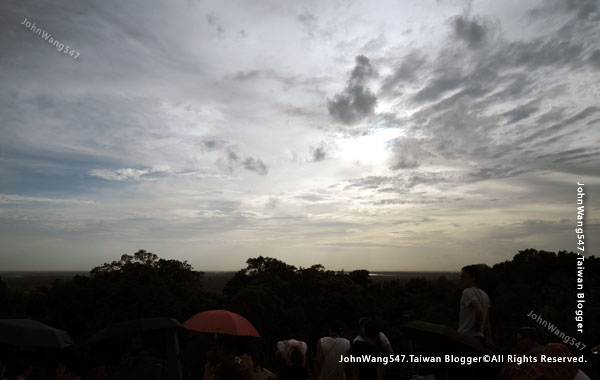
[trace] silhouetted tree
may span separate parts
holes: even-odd
[[[353,281],[358,285],[365,288],[369,286],[372,282],[369,275],[369,271],[365,270],[354,270],[348,274],[349,278]]]

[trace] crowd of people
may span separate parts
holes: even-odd
[[[328,335],[319,339],[316,345],[314,361],[311,369],[307,355],[309,350],[306,342],[292,338],[279,341],[276,346],[276,363],[272,369],[267,369],[262,366],[260,358],[254,352],[245,352],[243,348],[236,351],[235,339],[224,336],[220,338],[216,350],[208,353],[204,375],[204,380],[232,380],[236,379],[245,380],[304,380],[308,379],[321,380],[342,380],[346,379],[375,380],[383,380],[383,364],[371,362],[354,363],[346,362],[342,359],[352,356],[370,355],[374,357],[381,357],[395,354],[386,335],[380,331],[372,319],[365,317],[360,319],[359,323],[361,334],[356,336],[352,342],[343,337],[343,330],[339,322],[332,322],[328,330]]]

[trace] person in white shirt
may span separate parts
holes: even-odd
[[[343,362],[341,362],[341,357],[350,355],[351,346],[350,341],[342,337],[343,330],[340,323],[333,323],[329,329],[329,335],[320,339],[317,343],[316,352],[316,358],[314,370],[314,378],[317,380],[346,380],[346,374],[348,370]]]
[[[489,317],[490,302],[487,294],[476,286],[479,280],[479,267],[476,265],[462,267],[461,274],[461,284],[464,289],[462,295],[460,302],[460,308],[458,332],[464,335],[475,337],[488,347],[492,347],[492,332]]]
[[[367,322],[372,319],[368,317],[361,317],[359,320],[359,325],[361,330],[361,334],[355,337],[352,342],[353,344],[359,341],[364,341],[364,328]],[[379,332],[379,340],[389,355],[394,355],[393,349],[387,337],[383,332]]]

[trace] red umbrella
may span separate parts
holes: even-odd
[[[256,329],[247,319],[240,315],[226,310],[212,310],[210,311],[200,312],[187,320],[183,325],[187,329],[201,332],[227,334],[241,336],[246,336],[261,337],[261,336]]]

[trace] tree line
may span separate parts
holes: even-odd
[[[67,281],[55,281],[52,285],[39,287],[29,293],[7,288],[0,277],[0,318],[31,318],[67,331],[77,340],[84,340],[111,323],[145,317],[172,317],[182,321],[201,311],[213,309],[228,309],[248,318],[263,335],[265,344],[273,344],[279,340],[292,337],[312,343],[326,334],[329,323],[334,320],[342,322],[349,337],[358,333],[358,319],[363,316],[371,316],[394,343],[401,340],[402,332],[399,327],[407,317],[456,327],[461,293],[457,279],[440,278],[433,280],[414,278],[407,281],[394,280],[373,282],[365,269],[347,272],[326,270],[320,263],[307,268],[293,266],[274,258],[261,256],[247,259],[245,267],[234,274],[220,293],[207,291],[202,272],[195,270],[185,261],[163,259],[150,252],[141,250],[132,255],[124,255],[118,260],[93,268],[87,276],[78,275]],[[586,327],[584,337],[575,333],[574,313],[576,298],[576,254],[563,251],[556,253],[529,249],[518,252],[511,260],[489,266],[483,265],[480,287],[489,294],[492,306],[491,315],[495,343],[499,351],[510,351],[517,327],[536,324],[527,315],[533,311],[590,346],[600,340],[600,324],[593,322],[594,316],[600,315],[600,259],[592,256],[585,259],[585,313]],[[542,331],[542,341],[557,341],[551,333]]]

